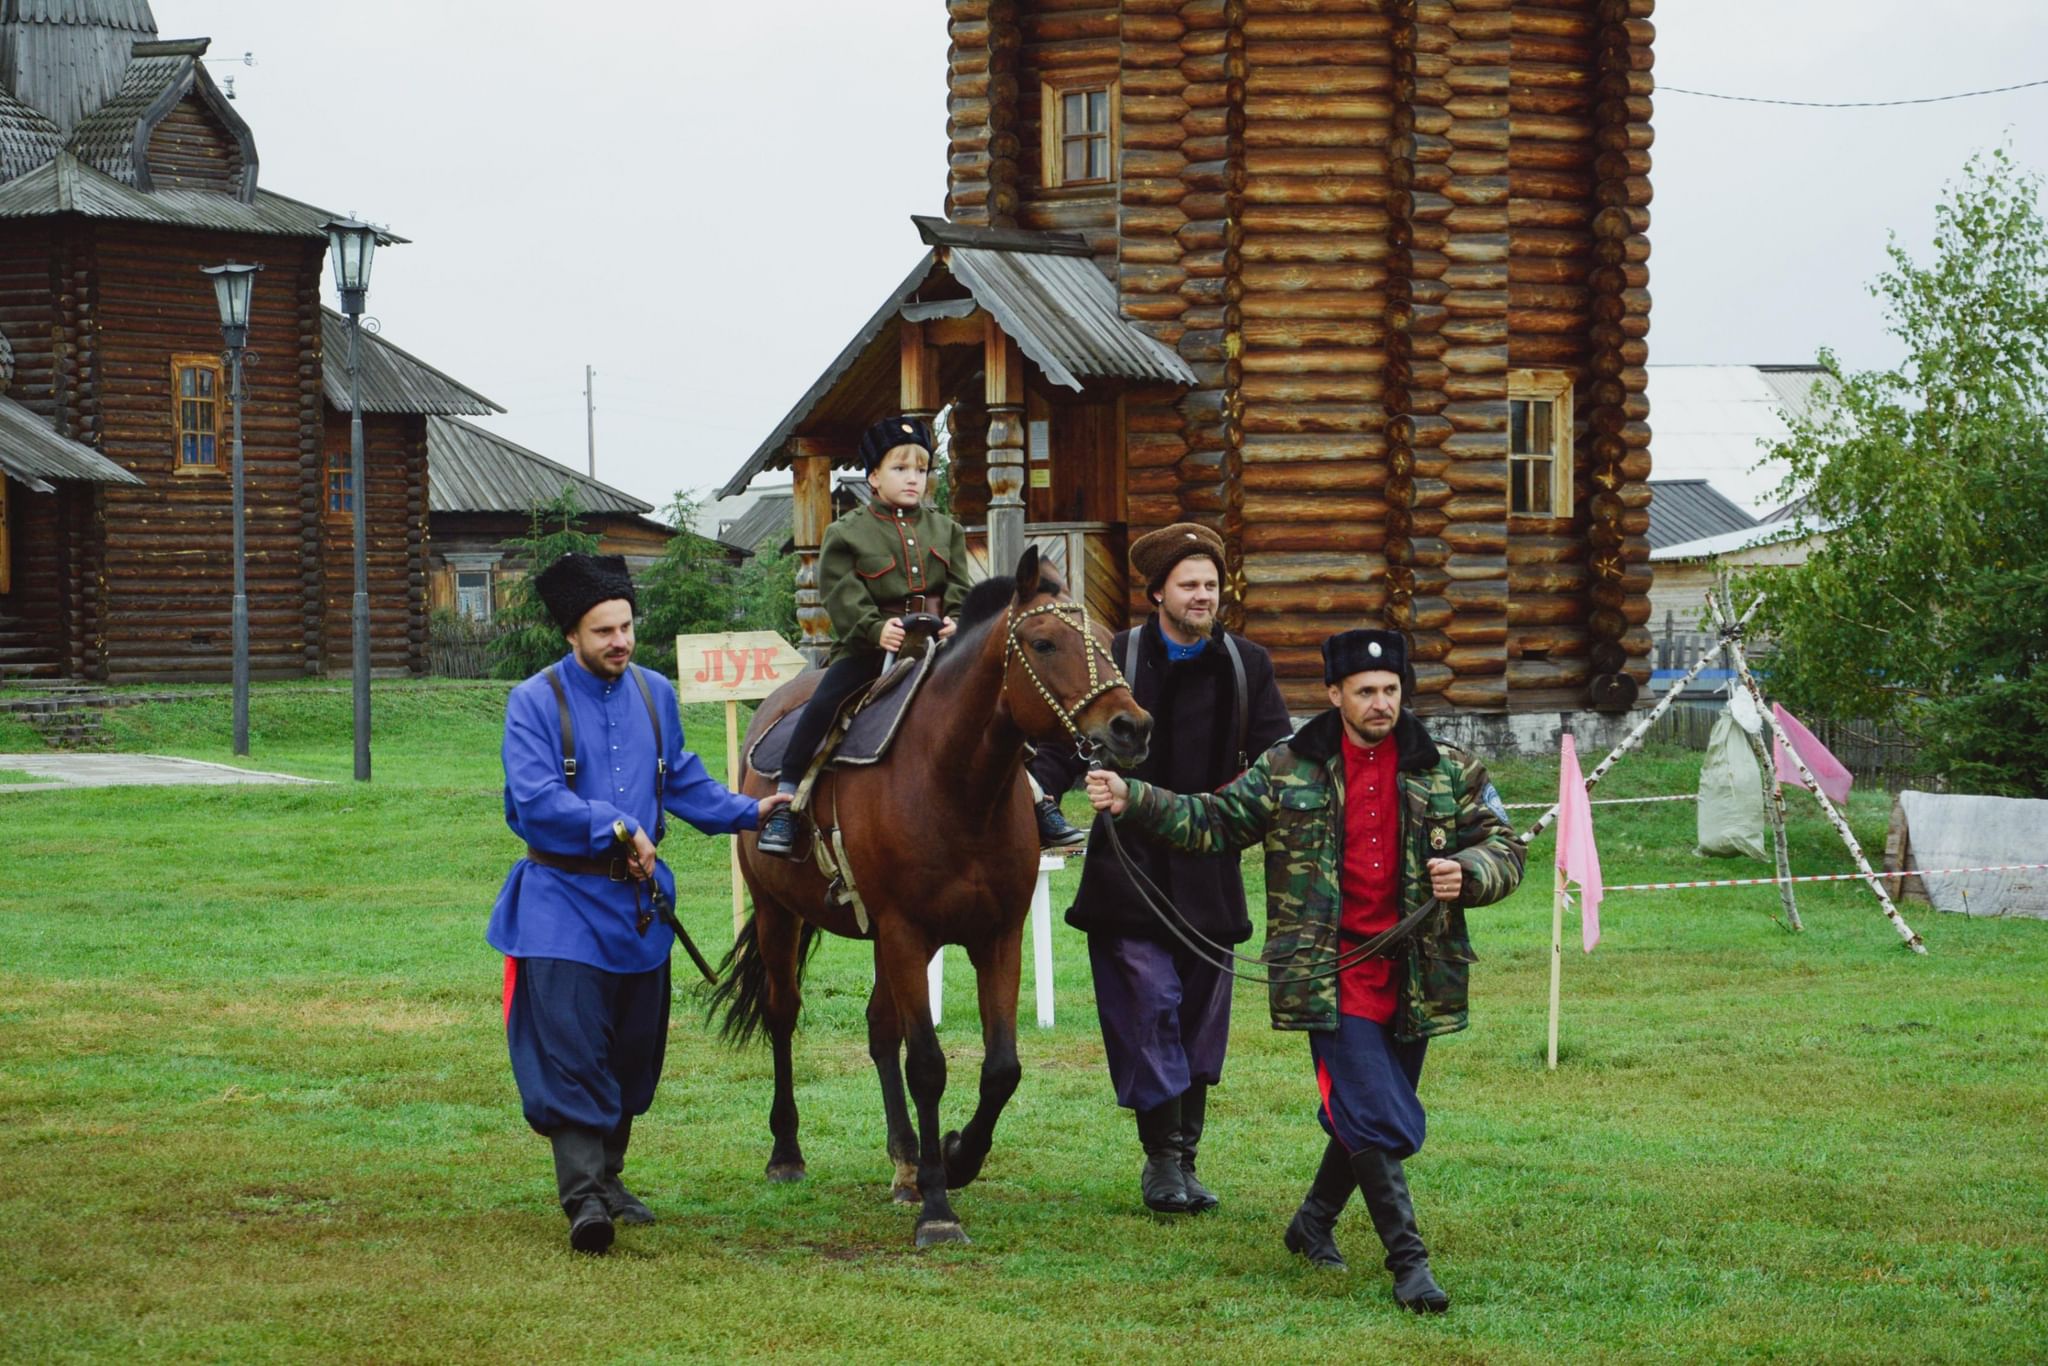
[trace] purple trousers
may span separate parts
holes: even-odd
[[[1088,936],[1095,995],[1111,1079],[1119,1106],[1144,1111],[1180,1096],[1194,1083],[1217,1084],[1227,1045],[1232,977],[1199,960],[1182,945],[1099,933]]]

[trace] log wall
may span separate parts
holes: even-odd
[[[1586,395],[1590,295],[1587,280],[1594,267],[1592,107],[1595,99],[1593,0],[1563,0],[1547,6],[1518,5],[1512,10],[1509,165],[1511,248],[1509,265],[1510,365],[1515,369],[1561,371],[1571,377],[1576,395]],[[1509,626],[1507,665],[1511,704],[1547,696],[1582,701],[1591,678],[1588,659],[1586,550],[1581,513],[1587,481],[1577,479],[1575,505],[1552,517],[1517,515],[1509,518]],[[1575,402],[1574,450],[1585,458],[1587,402]]]
[[[364,481],[368,488],[366,572],[368,579],[372,674],[426,673],[428,561],[426,501],[427,485],[425,418],[415,415],[367,413],[364,420]],[[338,516],[322,518],[322,562],[324,585],[322,608],[323,657],[328,674],[347,673],[352,665],[353,520]],[[324,451],[348,453],[351,439],[348,414],[327,409],[322,443]]]
[[[1019,178],[1019,226],[1085,232],[1117,282],[1126,316],[1181,353],[1198,377],[1185,395],[1125,394],[1127,523],[1132,538],[1176,519],[1200,520],[1224,532],[1238,625],[1273,650],[1293,706],[1321,705],[1319,642],[1333,630],[1377,620],[1410,633],[1425,707],[1496,711],[1627,703],[1647,676],[1647,288],[1652,0],[1313,0],[952,0],[950,214],[961,222],[994,223],[1006,163]],[[1121,91],[1120,178],[1112,193],[1037,191],[1039,83],[1048,70],[1092,68],[1113,52]],[[1557,518],[1508,517],[1508,393],[1513,370],[1563,371],[1574,383],[1575,506]],[[1003,156],[1005,74],[1021,156]],[[1150,609],[1133,583],[1133,611]]]
[[[145,157],[155,189],[196,189],[225,194],[240,193],[245,166],[240,143],[197,95],[188,95],[152,130]]]

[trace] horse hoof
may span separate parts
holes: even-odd
[[[807,1170],[803,1162],[771,1162],[766,1169],[766,1179],[772,1183],[790,1183],[802,1181],[806,1178]]]
[[[893,1204],[916,1204],[921,1202],[921,1195],[915,1186],[894,1186],[891,1197]]]
[[[917,1226],[915,1241],[919,1249],[946,1244],[970,1245],[971,1240],[957,1221],[931,1221]]]

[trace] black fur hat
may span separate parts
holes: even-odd
[[[583,617],[591,608],[605,601],[623,599],[637,611],[637,602],[630,574],[622,555],[596,556],[571,552],[561,557],[534,579],[534,587],[552,617],[565,634],[575,630]]]
[[[917,445],[931,455],[934,448],[932,432],[928,424],[921,418],[898,415],[882,419],[873,424],[863,433],[857,450],[865,472],[873,474],[889,450],[902,445]]]
[[[1409,660],[1405,636],[1395,631],[1360,628],[1337,633],[1326,639],[1322,648],[1325,684],[1334,685],[1355,673],[1375,670],[1396,673],[1401,680],[1404,702],[1414,697],[1416,682]]]

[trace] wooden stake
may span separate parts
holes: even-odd
[[[1663,697],[1585,778],[1585,789],[1589,794],[1612,767],[1638,744],[1641,739],[1721,649],[1717,645],[1697,659],[1687,673],[1673,683]],[[1520,839],[1526,845],[1537,839],[1558,815],[1559,807],[1554,803]],[[1740,620],[1745,624],[1764,598],[1760,594]]]
[[[734,791],[738,791],[740,782],[739,765],[740,761],[737,722],[737,702],[728,699],[725,703],[727,765],[727,786]],[[730,842],[730,872],[732,889],[733,929],[736,942],[744,924],[745,916],[744,884],[741,872],[738,838],[735,834]]]
[[[1905,942],[1916,953],[1925,954],[1925,944],[1903,919],[1887,894],[1844,818],[1824,792],[1796,748],[1784,739],[1748,666],[1738,633],[1727,629],[1728,614],[1716,596],[1709,592],[1708,602],[1718,621],[1723,623],[1738,677],[1756,705],[1770,739],[1782,744],[1798,769],[1805,784],[1845,844],[1864,879],[1878,900],[1884,913]]]
[[[1554,869],[1553,934],[1550,980],[1550,1005],[1548,1029],[1548,1070],[1557,1068],[1560,1012],[1563,914],[1566,897],[1566,878],[1563,868],[1559,866]]]

